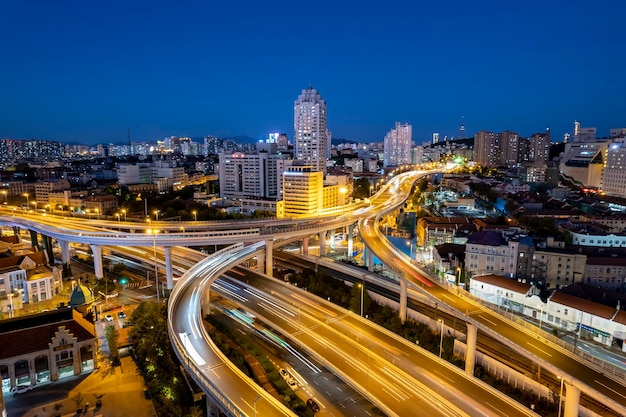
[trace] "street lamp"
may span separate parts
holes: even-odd
[[[357,285],[361,288],[360,309],[360,314],[362,318],[364,313],[364,311],[363,313],[364,301],[364,283],[358,283]]]
[[[559,379],[560,379],[560,388],[559,401],[559,405],[557,417],[561,417],[562,403],[563,388],[564,382],[564,378],[560,376],[556,377]]]
[[[442,355],[443,340],[444,330],[444,320],[442,319],[437,320],[441,323],[441,332],[440,343],[439,356],[441,359]]]
[[[255,417],[257,416],[256,402],[262,398],[262,395],[260,395],[253,401],[253,405],[254,413]]]
[[[73,218],[74,207],[69,207],[70,211],[71,218],[72,216]]]
[[[35,208],[35,211],[37,211],[37,201],[32,201],[34,202],[30,202],[34,205]]]
[[[5,201],[4,204],[6,205],[8,203],[7,198],[7,191],[5,190],[3,190],[2,193],[4,196]]]
[[[125,223],[127,219],[126,214],[126,209],[122,209],[121,212],[123,213],[124,217],[124,218]]]
[[[457,281],[457,287],[458,287],[460,283],[461,273],[461,268],[459,267],[457,267],[456,270],[458,274]]]
[[[192,213],[194,216],[194,221],[197,221],[197,211],[193,211]]]
[[[374,188],[371,184],[369,188],[370,192],[370,197],[372,196],[373,188]]]
[[[412,240],[410,240],[405,243],[410,246],[410,257],[413,261],[413,251]]]
[[[161,210],[154,210],[153,213],[155,216],[155,221],[159,222],[158,221],[159,211]]]
[[[23,196],[25,196],[27,200],[27,210],[31,209],[30,208],[29,198],[29,194],[28,193],[24,193]]]
[[[159,300],[158,277],[158,265],[157,261],[156,242],[156,234],[160,231],[156,229],[148,229],[147,232],[148,233],[153,235],[153,252],[155,267],[155,283],[156,289],[157,303]]]
[[[542,327],[543,310],[543,305],[541,305],[540,308],[540,313],[539,328],[539,332],[541,331]]]
[[[96,208],[93,210],[95,211],[97,215],[97,219],[99,220],[99,210],[100,209]]]
[[[118,222],[122,221],[120,219],[120,213],[115,213],[116,218],[117,216]]]

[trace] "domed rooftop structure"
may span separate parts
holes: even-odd
[[[74,308],[78,308],[79,312],[81,306],[88,307],[93,303],[94,299],[92,292],[89,288],[79,283],[79,284],[75,286],[70,296],[69,306]]]

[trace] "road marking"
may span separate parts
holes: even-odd
[[[505,413],[501,410],[494,406],[488,402],[485,402],[485,404],[497,411],[498,411],[499,415],[508,415]]]
[[[439,375],[443,378],[451,382],[452,383],[454,383],[454,380],[448,377],[447,377],[440,372],[439,371],[435,371],[433,372]]]
[[[617,391],[600,382],[597,380],[593,381],[595,382],[616,394],[622,396],[620,397],[626,398],[626,396],[623,395]]]
[[[479,317],[484,320],[497,327],[497,324],[490,320],[486,318],[479,314],[478,317]]]
[[[548,356],[552,357],[552,355],[538,347],[529,342],[526,343],[528,344],[537,350],[540,350],[538,351],[542,352]]]

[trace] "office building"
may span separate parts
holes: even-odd
[[[604,170],[602,176],[602,190],[606,193],[613,196],[626,197],[626,141],[616,141],[608,146],[605,152],[605,159]]]
[[[318,91],[310,86],[303,91],[294,102],[294,149],[295,153],[294,158],[301,161],[315,170],[325,173],[327,156],[329,148],[329,137],[330,133],[327,128],[326,102],[322,98]]]
[[[310,166],[294,166],[287,167],[287,169],[283,174],[283,191],[284,213],[284,217],[315,217],[323,208],[323,173]]]

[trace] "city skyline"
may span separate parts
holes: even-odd
[[[618,1],[545,4],[536,0],[519,5],[485,1],[478,5],[457,1],[440,4],[409,4],[391,2],[384,5],[320,2],[305,11],[286,2],[221,4],[194,3],[175,5],[163,2],[52,3],[37,1],[24,4],[13,2],[1,6],[0,21],[5,32],[5,64],[0,69],[0,84],[4,99],[0,104],[0,138],[37,139],[91,144],[126,142],[129,128],[132,141],[152,141],[169,136],[249,136],[256,139],[266,138],[269,132],[285,132],[293,140],[293,99],[309,85],[318,90],[327,103],[327,125],[334,138],[380,143],[396,122],[411,123],[415,143],[429,142],[436,131],[442,138],[459,136],[462,116],[467,138],[482,130],[497,132],[511,130],[527,137],[550,126],[554,142],[573,130],[574,119],[586,127],[597,127],[599,138],[626,124],[621,98],[626,90],[626,81],[621,72],[626,60],[622,52],[626,37],[618,25],[626,5]]]

